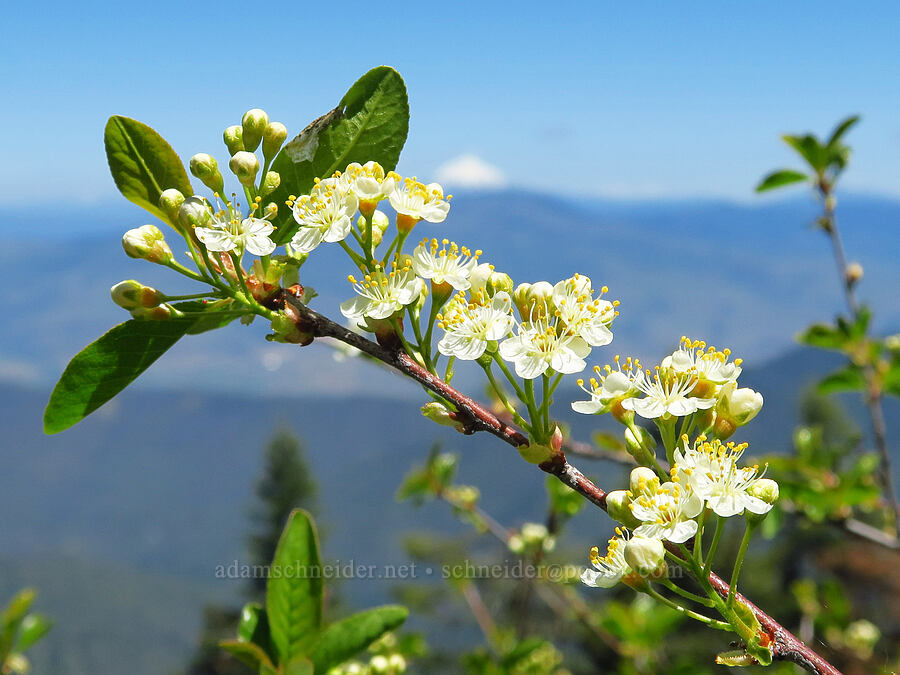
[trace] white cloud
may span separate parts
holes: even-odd
[[[466,154],[450,160],[437,168],[436,178],[445,188],[490,189],[504,187],[507,183],[507,179],[500,169],[471,154]]]

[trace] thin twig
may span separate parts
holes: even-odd
[[[516,448],[528,445],[528,438],[519,431],[501,420],[491,411],[430,373],[404,353],[369,340],[349,330],[306,306],[296,297],[288,293],[282,293],[283,302],[294,311],[299,329],[318,337],[333,337],[383,362],[415,380],[456,407],[459,415],[458,421],[464,425],[467,432],[486,431]],[[816,675],[840,675],[840,672],[775,620],[739,593],[735,596],[753,611],[770,640],[774,658],[793,662]],[[594,504],[606,510],[606,493],[567,461],[563,453],[559,452],[549,461],[539,465],[540,469],[554,476]],[[729,584],[711,572],[709,582],[720,596],[728,598]]]

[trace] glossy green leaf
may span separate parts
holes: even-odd
[[[274,236],[277,243],[284,243],[291,238],[297,226],[285,204],[290,194],[299,195],[308,193],[317,177],[327,177],[353,162],[364,163],[371,160],[379,162],[387,172],[395,168],[408,133],[409,109],[406,87],[400,75],[388,66],[380,66],[369,71],[354,84],[341,100],[337,107],[314,121],[283,148],[273,162],[272,169],[281,175],[281,185],[268,197],[281,209],[274,223],[279,227]]]
[[[801,172],[787,169],[775,171],[766,176],[756,187],[756,192],[759,193],[789,185],[808,180],[808,175]]]
[[[193,319],[176,319],[167,321],[146,321],[130,320],[115,327],[87,346],[70,361],[51,395],[44,414],[44,432],[54,434],[71,427],[119,393],[187,333],[194,323]]]
[[[827,376],[817,384],[817,390],[819,393],[826,394],[845,391],[859,391],[864,390],[866,385],[864,375],[862,369],[851,364]]]
[[[279,541],[270,571],[266,596],[266,607],[272,639],[282,664],[299,655],[307,654],[316,640],[321,628],[323,584],[316,529],[310,515],[305,511],[298,509],[293,511]]]
[[[240,661],[255,670],[262,670],[263,667],[268,667],[274,673],[274,666],[265,652],[258,646],[251,643],[233,640],[219,642],[220,647],[231,654]]]
[[[22,652],[26,651],[46,635],[52,627],[53,622],[41,614],[33,613],[27,615],[22,621],[19,632],[19,636],[16,646],[17,651]]]
[[[210,303],[205,304],[200,300],[175,303],[173,306],[182,312],[201,313],[206,313],[208,316],[202,316],[194,317],[193,323],[185,334],[194,335],[224,327],[240,317],[234,314],[223,316],[216,311],[227,307],[220,308]],[[227,309],[236,309],[235,304],[228,306]]]
[[[375,608],[360,612],[328,626],[322,633],[310,656],[315,666],[315,673],[324,673],[330,668],[346,661],[365,648],[384,634],[399,627],[407,618],[408,610],[402,606],[390,605]]]
[[[833,131],[827,142],[828,147],[832,147],[841,141],[842,138],[860,119],[859,115],[854,115],[845,119],[838,124]]]
[[[785,135],[781,138],[806,160],[810,167],[816,171],[825,170],[825,166],[826,154],[823,147],[817,138],[809,133],[803,136]]]
[[[178,189],[187,197],[194,193],[182,162],[172,148],[155,130],[136,120],[121,116],[112,116],[106,125],[104,139],[108,163],[117,188],[128,199],[166,222],[170,222],[158,205],[160,194],[168,188]]]

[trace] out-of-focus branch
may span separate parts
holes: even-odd
[[[872,363],[865,362],[862,367],[866,388],[863,397],[869,414],[873,439],[880,459],[879,480],[892,511],[895,533],[900,529],[900,507],[893,483],[890,455],[887,440],[887,433],[882,404],[882,394]],[[824,204],[823,216],[820,222],[822,228],[828,236],[831,243],[838,274],[848,308],[854,319],[859,319],[861,308],[856,296],[855,287],[858,277],[850,273],[842,240],[835,215],[835,200],[833,192],[833,184],[825,178],[818,180],[818,189]]]
[[[469,434],[484,430],[516,448],[528,445],[528,438],[518,430],[501,420],[491,411],[429,372],[400,349],[376,343],[349,330],[306,306],[295,295],[285,292],[273,302],[289,307],[299,330],[315,337],[331,337],[354,347],[394,368],[451,403],[457,408],[459,419]],[[738,593],[737,597],[753,611],[771,641],[774,658],[790,661],[817,675],[840,675],[840,672],[767,614]],[[549,461],[539,465],[540,469],[552,475],[594,504],[606,510],[606,493],[566,460],[564,453],[560,452]],[[710,582],[715,590],[724,598],[728,596],[729,584],[711,572]]]

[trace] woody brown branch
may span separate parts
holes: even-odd
[[[528,446],[528,438],[514,427],[499,419],[497,415],[428,371],[410,356],[396,347],[379,344],[353,332],[304,305],[296,295],[286,291],[272,303],[283,308],[295,321],[301,331],[307,332],[313,337],[327,337],[336,339],[361,351],[410,377],[454,406],[468,434],[482,431],[492,434],[515,448]],[[811,649],[775,620],[738,592],[735,596],[754,612],[763,630],[771,641],[774,658],[790,661],[817,675],[841,675],[839,671]],[[558,452],[551,460],[540,465],[540,469],[550,474],[600,508],[606,509],[606,492],[596,485],[579,470],[569,463],[562,452]],[[710,572],[710,583],[720,596],[727,598],[730,585],[715,574]]]

